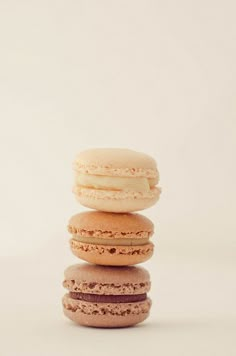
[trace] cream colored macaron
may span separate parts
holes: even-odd
[[[161,190],[157,185],[159,181],[159,175],[155,160],[146,154],[127,149],[111,148],[99,148],[97,149],[92,149],[81,152],[77,157],[74,163],[75,174],[75,185],[73,190],[79,202],[86,207],[103,211],[120,213],[121,212],[131,212],[145,209],[155,204],[159,198]]]
[[[73,216],[70,220],[67,228],[72,235],[70,242],[71,249],[74,255],[88,262],[101,265],[119,266],[132,265],[143,262],[149,259],[153,255],[154,246],[150,239],[153,234],[154,227],[151,221],[147,218],[139,214],[121,213],[120,214],[95,211],[87,211]]]

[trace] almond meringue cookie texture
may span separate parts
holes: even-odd
[[[131,212],[145,209],[155,204],[159,198],[161,190],[157,185],[159,181],[159,175],[156,163],[154,159],[146,154],[127,149],[111,148],[98,148],[84,151],[79,154],[74,162],[75,176],[75,183],[73,191],[80,203],[85,206],[93,209],[110,212],[120,213]]]
[[[70,220],[68,224],[68,230],[72,235],[70,242],[70,246],[73,254],[85,261],[101,265],[118,266],[123,266],[132,265],[146,261],[152,256],[154,248],[154,244],[149,240],[153,234],[154,230],[153,224],[149,219],[142,215],[134,213],[120,213],[120,214],[97,211],[88,211],[74,215]]]
[[[151,283],[148,271],[140,267],[106,267],[87,264],[79,264],[70,266],[66,270],[63,285],[68,291],[64,296],[62,301],[64,313],[67,317],[76,323],[82,325],[87,326],[109,328],[131,326],[144,321],[148,317],[151,306],[151,301],[147,294],[149,292]]]

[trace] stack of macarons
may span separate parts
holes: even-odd
[[[150,207],[156,203],[159,198],[161,190],[158,185],[159,176],[155,160],[145,154],[126,149],[102,148],[98,149],[92,149],[82,152],[77,156],[74,167],[76,173],[74,191],[77,200],[84,206],[95,210],[86,211],[75,215],[69,220],[68,229],[71,235],[70,244],[71,250],[75,256],[89,263],[85,263],[73,265],[66,269],[63,285],[69,291],[63,298],[63,307],[65,315],[75,322],[81,325],[96,327],[122,327],[134,325],[146,319],[149,314],[151,302],[147,294],[150,289],[150,277],[148,271],[141,267],[133,266],[149,259],[153,253],[154,246],[150,239],[154,232],[154,225],[148,218],[135,212]]]

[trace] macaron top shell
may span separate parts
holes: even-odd
[[[76,291],[94,294],[111,294],[115,295],[126,294],[138,294],[148,292],[150,288],[150,276],[147,270],[141,267],[107,267],[88,264],[77,264],[71,266],[66,269],[64,275],[65,277],[64,286],[71,291]],[[75,290],[74,285],[78,286]]]
[[[90,149],[79,153],[75,160],[74,165],[75,170],[79,173],[97,175],[119,176],[124,177],[138,177],[157,178],[157,181],[159,176],[156,163],[154,159],[148,155],[143,153],[137,152],[129,149],[115,148],[97,148],[95,149]]]
[[[97,211],[87,211],[79,214],[74,215],[70,220],[68,225],[68,229],[70,233],[76,234],[96,237],[115,238],[136,237],[134,238],[150,237],[153,233],[154,229],[154,225],[149,219],[142,215],[138,214],[120,213],[121,214],[112,213],[108,213]]]

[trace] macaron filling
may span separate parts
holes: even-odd
[[[110,239],[102,238],[90,237],[75,235],[73,235],[73,239],[77,241],[82,243],[99,245],[116,246],[137,246],[144,245],[149,243],[149,238],[125,238],[121,239],[121,238]]]
[[[149,192],[158,182],[158,178],[134,177],[125,177],[94,175],[78,173],[76,176],[76,184],[80,187],[93,189],[98,190],[126,191],[131,191],[145,193]]]
[[[69,297],[73,299],[78,300],[95,303],[132,303],[144,301],[148,298],[146,293],[141,294],[123,295],[106,295],[92,294],[76,292],[69,292]]]

